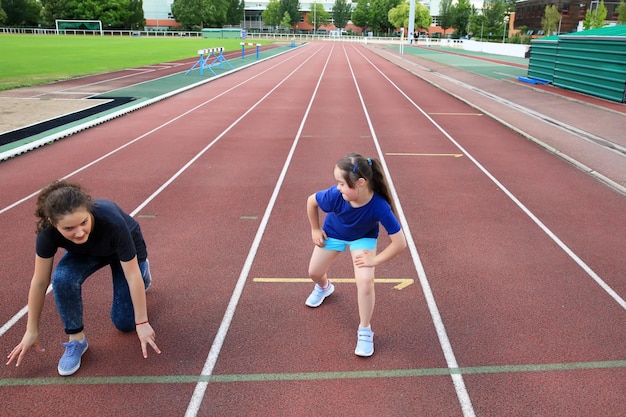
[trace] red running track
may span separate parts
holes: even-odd
[[[5,236],[1,258],[0,349],[8,353],[23,335],[26,319],[22,317],[32,266],[34,240],[33,193],[55,178],[68,177],[85,185],[94,196],[113,199],[139,219],[147,240],[154,281],[148,295],[149,313],[162,354],[142,358],[136,335],[116,332],[107,317],[112,292],[107,270],[90,277],[84,289],[86,330],[91,344],[78,373],[68,378],[57,377],[56,366],[65,338],[51,298],[47,300],[40,328],[45,353],[30,352],[22,367],[1,367],[2,415],[120,415],[443,416],[621,416],[626,406],[626,365],[625,262],[626,200],[620,195],[465,104],[446,95],[360,45],[311,44],[0,164],[0,223]],[[353,354],[358,317],[354,284],[337,280],[336,293],[315,310],[303,304],[313,285],[304,281],[312,245],[304,207],[307,195],[333,184],[333,163],[350,150],[382,158],[398,198],[410,250],[377,269],[377,278],[415,282],[399,290],[395,283],[378,282],[373,328],[376,333],[376,354],[366,360]],[[331,269],[332,278],[349,278],[353,272],[346,254]]]

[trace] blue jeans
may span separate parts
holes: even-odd
[[[52,284],[55,302],[61,319],[64,325],[66,334],[75,334],[83,331],[83,318],[82,285],[88,277],[104,266],[109,265],[112,271],[113,289],[113,298],[110,315],[112,321],[116,328],[124,332],[135,330],[134,310],[129,288],[119,260],[94,256],[74,254],[67,252],[60,260],[52,276]],[[150,278],[149,261],[139,262],[140,271],[145,284]]]

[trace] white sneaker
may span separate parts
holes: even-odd
[[[359,356],[366,357],[372,356],[374,352],[374,344],[373,342],[374,332],[372,332],[370,328],[363,328],[359,327],[357,334],[358,337],[357,344],[355,351],[355,354]]]
[[[310,307],[317,307],[322,304],[325,298],[332,294],[334,291],[334,285],[328,281],[327,289],[324,289],[317,284],[316,283],[314,289],[307,299],[305,304]]]

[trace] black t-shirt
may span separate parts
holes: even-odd
[[[93,228],[87,241],[82,244],[76,244],[67,239],[54,227],[49,227],[43,230],[37,235],[36,246],[36,254],[43,258],[50,258],[54,256],[58,248],[63,248],[72,253],[102,257],[119,260],[125,262],[132,260],[136,254],[139,262],[145,261],[147,257],[147,249],[138,223],[113,202],[97,198],[94,202],[92,213],[94,219]]]

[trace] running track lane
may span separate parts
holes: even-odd
[[[49,407],[73,415],[72,406],[54,398],[70,390],[89,396],[89,410],[125,414],[137,409],[181,415],[194,383],[132,385],[134,402],[107,404],[125,392],[126,385],[57,385],[62,381],[80,381],[80,377],[137,375],[129,384],[150,381],[145,375],[163,376],[161,383],[199,373],[251,244],[292,145],[298,141],[254,260],[213,374],[219,382],[209,384],[199,415],[271,414],[296,415],[315,406],[320,415],[396,413],[406,415],[461,415],[460,409],[419,283],[400,291],[379,284],[374,325],[377,353],[366,361],[353,356],[356,306],[354,287],[343,283],[320,309],[312,310],[303,306],[310,284],[254,283],[253,276],[304,277],[311,248],[303,201],[309,193],[332,183],[332,166],[337,158],[356,147],[365,154],[375,155],[378,141],[397,191],[460,367],[491,366],[480,373],[463,375],[477,415],[544,414],[558,410],[560,414],[617,415],[623,402],[624,367],[570,371],[563,365],[550,372],[514,372],[515,366],[623,360],[624,311],[584,274],[469,158],[405,154],[457,154],[459,149],[371,66],[375,64],[428,112],[461,143],[486,169],[498,172],[499,178],[572,247],[583,248],[588,264],[608,281],[623,271],[623,242],[611,239],[615,230],[624,230],[623,199],[500,126],[471,113],[471,109],[450,99],[361,48],[310,45],[305,64],[235,126],[138,214],[149,242],[154,275],[165,277],[150,292],[151,314],[164,354],[140,361],[134,335],[118,335],[111,327],[106,316],[109,286],[105,272],[91,280],[87,301],[92,346],[78,375],[68,379],[52,378],[53,386],[31,387],[24,397],[21,387],[1,387],[22,411],[30,396],[49,399]],[[242,94],[230,93],[74,176],[88,183],[94,195],[110,195],[131,210],[288,74],[280,67],[260,77]],[[28,177],[39,187],[65,168],[90,160],[86,153],[119,136],[137,137],[192,106],[196,94],[205,100],[230,77],[138,112],[138,123],[133,115],[105,124],[103,136],[82,147],[96,128],[37,151],[49,156],[33,160],[45,175]],[[0,221],[16,240],[2,276],[30,276],[30,262],[18,262],[32,247],[32,200],[1,214]],[[50,300],[46,307],[46,353],[38,358],[33,352],[21,369],[3,368],[2,378],[54,376],[59,348],[53,345],[60,326]],[[409,251],[377,270],[377,276],[418,278]],[[14,314],[23,304],[27,279],[8,282],[11,295],[2,314]],[[7,352],[24,331],[19,324],[0,339]],[[352,275],[346,255],[332,268],[333,277]],[[44,167],[57,151],[68,157],[64,164]],[[361,91],[373,130],[359,105]],[[247,77],[276,62],[246,70]],[[309,111],[308,107],[317,81],[321,80]],[[597,391],[591,399],[580,386]],[[350,67],[357,77],[358,90],[351,78]],[[120,188],[120,171],[128,178]]]

